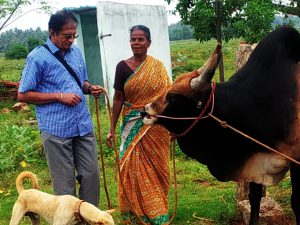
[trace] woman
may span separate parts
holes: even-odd
[[[116,68],[116,73],[114,86],[115,90],[113,105],[113,128],[115,128],[121,111],[123,119],[121,129],[120,165],[121,175],[126,192],[125,193],[120,181],[118,195],[119,207],[122,215],[128,219],[134,213],[142,219],[147,224],[160,225],[167,224],[169,220],[168,213],[169,165],[169,132],[160,126],[155,126],[151,127],[144,125],[141,119],[135,119],[140,115],[139,110],[165,93],[170,85],[170,80],[164,66],[159,60],[147,55],[147,50],[151,43],[150,29],[142,25],[137,25],[130,28],[130,43],[133,54],[130,58],[119,62]],[[111,139],[114,134],[110,131],[107,137],[107,143],[111,147]]]

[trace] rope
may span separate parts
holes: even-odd
[[[175,157],[175,139],[173,139],[171,143],[171,153],[173,168],[174,185],[174,211],[172,216],[169,222],[170,225],[173,221],[175,217],[177,211],[178,201],[178,196],[177,189],[178,191],[177,184],[177,178],[176,174],[177,174],[176,170]]]
[[[82,216],[81,217],[80,211],[80,207],[83,202],[85,202],[84,200],[80,200],[76,202],[75,206],[74,213],[73,213],[75,217],[79,224],[81,224],[85,222],[86,222]]]
[[[107,200],[108,209],[112,209],[110,199],[108,190],[107,186],[106,177],[105,169],[104,154],[102,143],[102,134],[100,122],[99,116],[99,112],[98,107],[99,109],[99,104],[98,102],[99,98],[97,97],[95,97],[96,111],[96,115],[98,131],[98,136],[100,148],[101,163],[102,167],[102,172],[103,176],[104,186],[105,191]]]
[[[271,147],[265,144],[250,136],[235,128],[231,126],[225,121],[220,120],[220,119],[215,116],[211,114],[209,114],[210,117],[220,123],[220,125],[224,128],[228,128],[239,134],[252,141],[273,152],[279,155],[280,155],[285,158],[292,162],[297,163],[295,164],[300,165],[300,162],[286,155]]]
[[[214,108],[214,94],[216,85],[213,81],[211,84],[211,93],[207,102],[203,109],[199,115],[195,120],[185,131],[180,134],[177,134],[173,133],[172,136],[173,139],[176,138],[184,136],[191,130],[192,130],[197,123],[202,119],[207,118],[207,116],[204,117],[204,115],[211,103],[212,102],[211,112],[209,113],[212,113]],[[176,120],[182,119],[180,118],[176,118]],[[156,116],[158,117],[162,116],[160,115]],[[193,116],[192,118],[194,118]]]
[[[105,98],[106,96],[107,108],[107,112],[109,116],[111,128],[111,132],[113,135],[113,147],[115,152],[117,169],[119,177],[119,181],[124,192],[124,197],[125,195],[126,200],[129,204],[131,210],[138,219],[141,224],[146,225],[147,225],[137,214],[135,210],[133,208],[132,204],[129,199],[128,194],[125,188],[121,175],[119,156],[119,155],[116,143],[115,131],[113,125],[112,115],[111,111],[110,102],[108,94],[106,90],[104,90]],[[178,200],[177,189],[176,171],[175,164],[175,143],[173,140],[172,145],[172,153],[174,178],[174,197],[175,201],[174,206],[174,211],[169,223],[167,224],[169,225],[171,224],[175,217],[177,209],[177,198]],[[137,117],[133,119],[137,119],[141,117]]]
[[[210,96],[205,106],[198,117],[172,117],[160,115],[149,115],[149,116],[169,119],[176,120],[195,120],[189,128],[180,134],[172,134],[172,139],[177,139],[175,138],[181,137],[187,134],[190,130],[194,128],[194,126],[200,121],[198,120],[204,119],[210,117],[215,120],[218,121],[223,128],[228,128],[232,130],[250,140],[279,155],[300,166],[300,162],[292,158],[265,144],[250,136],[235,128],[231,126],[225,121],[223,121],[218,118],[211,113],[213,113],[214,105],[214,97],[215,87],[216,87],[214,82],[212,82],[211,85],[212,88]],[[210,104],[211,103],[212,103],[211,110],[207,115],[208,116],[203,116]]]
[[[119,155],[116,143],[115,132],[113,125],[112,115],[111,111],[110,102],[108,94],[106,90],[104,90],[105,95],[107,102],[107,109],[110,121],[111,128],[111,132],[113,135],[113,144],[114,150],[115,152],[117,169],[119,177],[119,181],[124,192],[124,196],[125,196],[127,202],[128,202],[132,212],[133,212],[138,219],[141,224],[146,225],[147,225],[137,214],[133,208],[130,201],[126,190],[124,186],[123,179],[122,181],[120,166]]]

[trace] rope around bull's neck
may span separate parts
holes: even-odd
[[[210,117],[220,123],[220,125],[224,128],[228,128],[239,134],[252,141],[273,152],[287,159],[292,162],[293,162],[298,165],[300,165],[300,162],[286,155],[271,147],[261,142],[247,134],[232,126],[228,124],[227,123],[227,122],[220,119],[212,114],[208,114],[209,116]]]
[[[198,117],[171,117],[159,115],[148,115],[151,117],[155,117],[168,119],[175,120],[195,120],[192,124],[192,125],[188,127],[185,131],[180,134],[173,134],[172,137],[173,139],[184,136],[191,130],[192,130],[197,123],[202,119],[209,118],[209,117],[215,120],[220,123],[220,125],[224,128],[228,128],[239,134],[252,141],[271,151],[276,154],[277,154],[298,165],[300,165],[300,162],[288,156],[269,146],[248,135],[240,130],[228,124],[227,122],[220,119],[214,115],[213,116],[214,104],[214,97],[215,89],[216,87],[214,82],[211,83],[212,87],[211,94],[204,108],[201,112]],[[208,116],[204,116],[204,114],[207,110],[207,109],[210,104],[211,102],[211,111],[206,115]]]

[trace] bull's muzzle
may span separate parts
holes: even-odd
[[[142,119],[148,115],[145,109],[146,108],[144,108],[140,110],[140,114],[142,118]]]
[[[157,122],[156,111],[155,113],[151,106],[151,103],[150,103],[146,105],[142,111],[141,109],[141,114],[144,125],[145,124],[150,126],[155,124],[156,120]]]

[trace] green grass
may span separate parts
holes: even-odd
[[[230,224],[230,221],[236,220],[235,215],[235,183],[231,182],[222,183],[212,177],[205,166],[200,164],[181,155],[176,158],[178,193],[178,206],[176,216],[173,224],[177,225],[186,224],[207,224],[192,217],[194,213],[198,217],[214,220],[214,224]],[[30,170],[38,175],[40,184],[40,189],[45,192],[52,193],[51,183],[47,166],[42,164],[37,165],[28,163],[26,168],[19,167],[12,171],[0,174],[0,190],[4,191],[0,195],[0,224],[8,224],[11,214],[12,207],[17,197],[15,186],[15,179],[19,172],[25,170]],[[117,178],[112,150],[108,149],[104,146],[108,187],[113,207],[117,207]],[[280,184],[268,189],[269,194],[282,205],[286,211],[288,218],[293,218],[289,203],[290,193],[290,183],[288,175]],[[174,200],[174,189],[172,185],[170,192],[169,198],[170,202],[170,216],[173,212]],[[100,209],[107,209],[105,193],[102,185],[101,194],[101,200]],[[102,112],[100,117],[102,128],[105,131],[107,126],[105,113]],[[122,224],[119,213],[115,213],[114,218],[117,224]],[[23,224],[30,224],[28,219],[24,218]],[[27,117],[17,116],[21,120]],[[12,117],[17,117],[16,113],[13,113]],[[171,179],[173,185],[173,175]],[[36,150],[41,152],[41,149]],[[42,224],[46,224],[44,221]]]
[[[173,224],[199,224],[199,221],[191,216],[195,213],[200,217],[212,219],[216,221],[228,221],[234,217],[235,211],[235,189],[233,183],[222,183],[218,182],[210,175],[205,166],[198,163],[183,156],[179,156],[176,161],[178,185],[178,203],[177,214]],[[0,191],[0,224],[8,224],[11,215],[11,211],[14,203],[17,198],[17,193],[15,187],[15,178],[21,171],[26,170],[32,171],[38,175],[41,190],[45,192],[52,193],[52,189],[49,174],[43,154],[38,164],[28,162],[24,169],[19,163],[13,170],[0,173]],[[106,170],[108,182],[108,187],[111,199],[112,205],[117,208],[117,177],[116,173],[114,152],[103,145],[105,154]],[[27,114],[12,112],[9,114],[1,114],[0,121],[0,135],[5,125],[21,125],[23,121],[34,115],[32,107],[32,112]],[[101,127],[103,131],[103,137],[102,141],[104,144],[107,128],[108,130],[108,119],[103,108],[100,115]],[[100,209],[107,209],[105,193],[102,185],[101,194],[101,200]],[[173,212],[174,202],[174,190],[171,186],[170,193],[170,216]],[[12,101],[2,101],[0,104],[0,111],[4,107],[9,107],[15,103]],[[117,224],[121,224],[120,215],[115,213],[114,218]],[[92,106],[92,113],[94,122],[96,127],[96,119],[94,110]],[[22,224],[30,224],[29,219],[25,218]],[[43,147],[39,145],[36,151],[41,152]],[[36,126],[32,128],[38,129]],[[44,221],[42,224],[46,224]]]
[[[171,58],[173,69],[173,75],[176,77],[181,74],[195,70],[202,66],[210,56],[214,50],[217,44],[216,40],[209,41],[201,43],[195,40],[186,40],[184,41],[179,41],[171,42]],[[238,48],[238,44],[240,43],[240,39],[234,39],[227,42],[222,42],[222,48],[224,63],[224,76],[226,80],[235,73],[236,69],[236,57],[235,55]],[[218,81],[219,79],[219,73],[217,69],[215,76],[215,80]]]
[[[174,225],[190,224],[195,225],[206,224],[225,225],[237,220],[235,212],[235,193],[236,185],[232,182],[223,183],[216,180],[209,172],[205,166],[184,156],[177,146],[176,153],[176,160],[178,187],[178,205]],[[52,190],[50,178],[42,148],[40,136],[34,134],[32,140],[36,145],[36,149],[32,150],[40,153],[38,163],[27,162],[26,168],[23,168],[18,160],[13,169],[0,173],[0,225],[5,225],[9,224],[12,208],[14,203],[17,198],[17,193],[15,187],[15,178],[21,171],[26,170],[32,171],[38,175],[41,190],[52,194]],[[173,73],[176,77],[181,73],[188,72],[198,68],[203,64],[210,55],[216,45],[216,41],[211,41],[202,43],[192,40],[187,41],[179,41],[171,43],[171,53],[173,68]],[[13,111],[8,114],[1,113],[3,108],[10,108],[15,102],[7,100],[0,102],[0,135],[6,132],[5,127],[14,125],[22,127],[30,127],[33,131],[38,131],[37,126],[29,126],[23,122],[35,117],[33,106],[31,106],[31,113],[18,113]],[[113,207],[117,207],[117,176],[115,166],[115,161],[114,152],[104,144],[103,148],[105,155],[106,168],[108,187]],[[268,193],[285,209],[288,219],[294,218],[290,205],[290,187],[291,187],[288,173],[284,180],[276,186],[267,189]],[[233,40],[227,43],[223,43],[225,78],[228,79],[235,71],[235,54],[240,40]],[[11,61],[0,58],[0,79],[5,79],[18,81],[20,73],[16,65],[24,66],[24,60],[13,60]],[[104,105],[102,103],[100,116],[101,126],[103,133],[102,142],[105,143],[105,139],[109,125],[107,116],[105,112]],[[174,188],[171,186],[169,198],[170,216],[173,212],[174,200]],[[106,199],[104,190],[102,185],[100,209],[107,209]],[[91,101],[91,110],[95,127],[95,132],[97,135],[97,130],[94,101]],[[193,218],[193,214],[198,217],[214,220],[213,224]],[[113,216],[115,220],[116,224],[121,224],[120,216],[117,211]],[[24,219],[23,224],[30,224],[29,219]],[[218,81],[218,72],[214,78]],[[3,142],[8,142],[11,140],[5,140]],[[171,179],[173,185],[173,175]],[[43,220],[42,224],[46,224]]]
[[[0,80],[6,80],[15,81],[19,81],[21,76],[21,72],[24,66],[25,61],[24,59],[16,60],[8,60],[3,57],[0,57]]]

